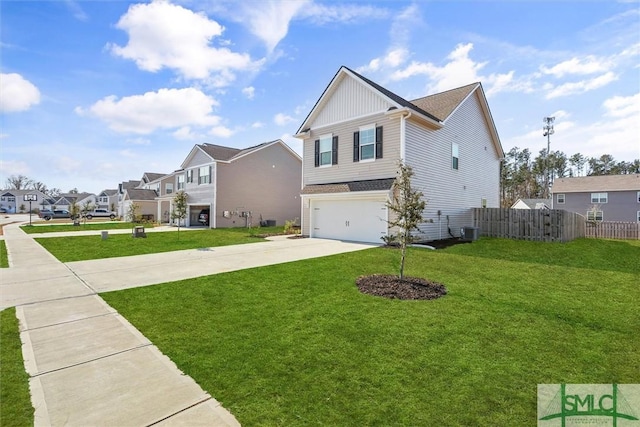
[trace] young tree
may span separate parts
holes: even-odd
[[[418,226],[422,221],[422,214],[427,204],[423,199],[423,193],[413,188],[411,184],[411,179],[414,173],[410,165],[400,163],[398,173],[393,186],[392,194],[392,199],[386,204],[391,213],[390,217],[392,218],[388,223],[393,230],[392,232],[391,239],[399,244],[401,251],[400,273],[399,278],[403,280],[407,246],[415,241],[412,231],[419,230]]]
[[[72,201],[69,207],[69,210],[71,217],[72,220],[76,220],[78,218],[80,211],[80,206],[75,202],[77,201]]]
[[[140,206],[137,204],[132,202],[129,206],[127,211],[126,216],[127,221],[134,223],[138,220],[139,216],[138,213]]]
[[[173,200],[173,209],[171,213],[171,219],[177,220],[178,228],[178,235],[179,237],[180,226],[180,222],[186,218],[187,212],[187,194],[183,190],[179,190],[176,194]]]

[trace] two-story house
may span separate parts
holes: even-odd
[[[552,188],[552,203],[554,209],[560,209],[578,213],[593,221],[605,221],[640,222],[640,174],[628,174],[626,175],[612,175],[558,178],[554,182]]]
[[[107,210],[116,211],[118,203],[118,190],[114,189],[105,189],[98,194],[96,198],[96,208],[107,209]]]
[[[196,144],[182,163],[180,170],[174,173],[176,190],[184,190],[187,195],[188,211],[186,221],[186,226],[203,225],[213,228],[240,227],[249,225],[258,226],[261,221],[271,221],[277,225],[283,225],[285,221],[298,219],[300,215],[301,159],[299,155],[279,139],[247,148],[240,149],[211,144]],[[200,224],[198,219],[200,212],[207,212],[208,223]],[[173,201],[170,201],[169,212],[173,211]]]
[[[401,161],[410,166],[414,172],[412,186],[422,192],[427,203],[419,234],[426,240],[436,240],[460,235],[461,227],[472,225],[472,207],[499,207],[500,161],[505,156],[481,83],[475,83],[445,92],[408,101],[346,67],[341,66],[294,136],[303,140],[302,234],[314,237],[381,243],[381,238],[388,235],[389,212],[386,206]]]
[[[32,212],[42,208],[43,204],[49,200],[45,194],[37,190],[17,190],[13,189],[11,190],[4,190],[0,192],[0,209],[3,209],[7,213],[28,213],[30,205]],[[27,195],[27,199],[31,199],[31,204],[27,201],[25,201],[25,195]]]

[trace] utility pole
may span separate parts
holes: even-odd
[[[547,137],[547,148],[545,160],[545,183],[544,196],[548,199],[550,194],[549,193],[550,180],[549,171],[549,165],[550,143],[550,135],[554,134],[554,129],[553,124],[555,120],[555,117],[544,117],[542,122],[546,124],[543,127],[543,136]]]

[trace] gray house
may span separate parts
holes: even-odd
[[[31,202],[31,208],[33,212],[37,209],[42,209],[43,203],[47,203],[48,199],[46,195],[37,190],[4,190],[0,192],[0,209],[4,210],[4,213],[14,213],[29,212],[29,201],[25,201],[25,194],[31,199],[35,196],[36,200]]]
[[[174,173],[176,189],[184,190],[187,195],[188,212],[186,220],[187,226],[199,225],[198,218],[200,213],[209,210],[209,223],[205,225],[211,228],[240,227],[249,225],[258,226],[261,221],[275,221],[275,225],[283,225],[285,221],[300,218],[301,158],[280,139],[244,149],[240,149],[210,144],[199,144],[194,146],[182,164],[180,170]],[[171,199],[169,211],[173,210]]]
[[[585,216],[588,220],[603,221],[614,221],[633,222],[640,221],[640,174],[629,174],[625,175],[615,175],[593,176],[566,178],[557,178],[554,182],[552,188],[552,203],[554,209],[561,209],[578,213]]]
[[[474,83],[448,91],[408,101],[346,67],[341,66],[295,135],[303,141],[302,233],[313,237],[381,243],[381,237],[388,235],[388,212],[386,206],[400,161],[414,168],[413,187],[423,192],[427,205],[419,234],[430,241],[460,235],[461,227],[472,225],[472,207],[499,207],[500,160],[505,156],[481,83]]]

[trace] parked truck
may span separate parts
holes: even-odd
[[[109,218],[112,220],[116,218],[116,213],[107,209],[95,209],[92,211],[90,211],[82,214],[83,217],[90,220],[95,217],[96,218]]]

